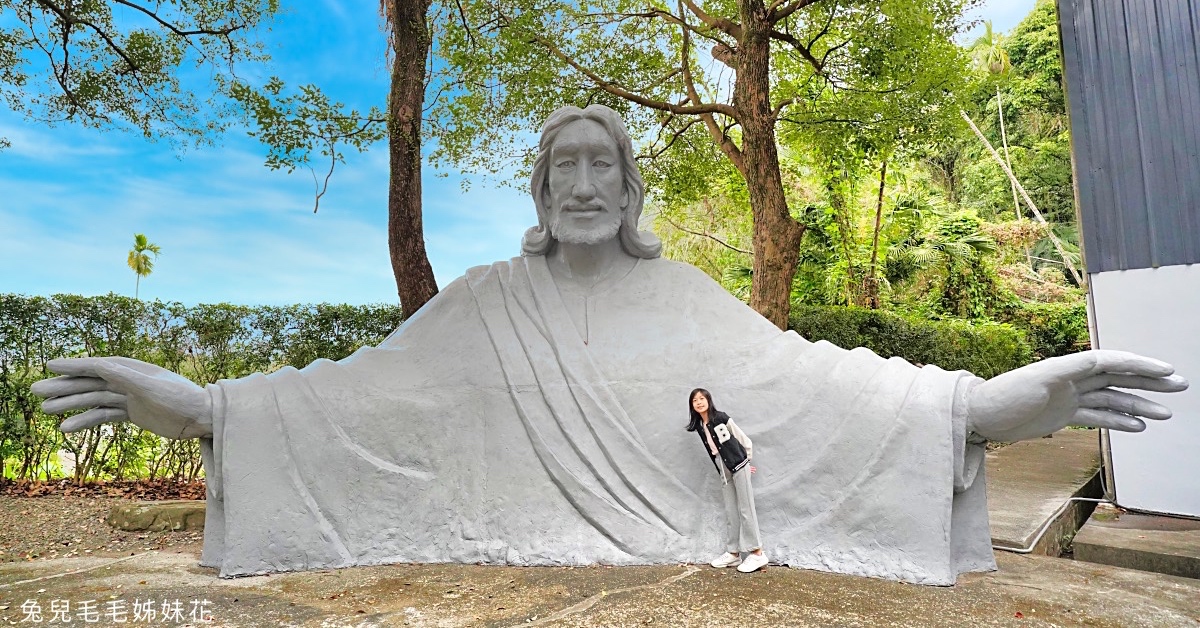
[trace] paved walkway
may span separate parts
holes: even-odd
[[[1052,438],[1036,439],[1016,443],[987,454],[987,492],[992,541],[994,545],[1021,548],[1028,547],[1045,522],[1057,512],[1093,478],[1100,464],[1098,434],[1095,430],[1066,429],[1058,432]],[[1065,531],[1068,538],[1078,527],[1068,524],[1074,513],[1066,513],[1063,523],[1070,531],[1054,529],[1045,536],[1038,553],[1057,555],[1061,545],[1061,536]],[[1081,525],[1086,517],[1085,513],[1077,521]]]
[[[47,621],[53,603],[70,602],[74,626],[85,623],[78,614],[81,603],[93,599],[102,623],[111,623],[109,602],[126,611],[127,625],[198,625],[188,615],[202,607],[216,626],[563,626],[742,626],[1196,626],[1200,619],[1200,581],[1046,557],[998,553],[999,572],[964,576],[956,587],[937,588],[778,567],[751,574],[693,566],[629,568],[529,568],[462,565],[397,565],[220,580],[212,570],[197,567],[191,554],[149,553],[121,560],[76,558],[0,565],[0,624],[22,623],[29,599],[39,604]],[[153,599],[157,615],[154,622],[133,622],[133,605]],[[161,603],[180,601],[182,620],[162,622]]]
[[[213,570],[196,566],[197,556],[189,553],[143,553],[119,559],[82,557],[0,565],[0,624],[34,625],[24,621],[36,603],[46,621],[52,617],[52,607],[69,603],[74,626],[85,624],[85,608],[106,625],[122,610],[128,625],[302,626],[721,626],[1189,626],[1200,626],[1200,581],[1049,557],[997,552],[998,572],[963,576],[956,587],[936,588],[779,567],[748,575],[698,566],[641,567],[530,568],[459,565],[394,565],[221,580]],[[988,456],[989,496],[994,536],[1019,542],[1046,519],[1093,469],[1094,434],[1087,432],[1063,432],[1053,438],[1014,445]],[[147,600],[154,600],[155,620],[134,619],[135,604],[144,613]],[[163,621],[163,601],[173,608],[178,600],[179,616]],[[205,612],[210,622],[192,621],[192,611]]]

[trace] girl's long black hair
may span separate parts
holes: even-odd
[[[689,431],[696,431],[702,423],[701,415],[695,411],[692,405],[692,401],[697,393],[702,394],[709,404],[708,415],[712,418],[717,411],[713,403],[711,394],[708,390],[701,388],[695,388],[688,396],[688,409],[690,417],[690,421],[686,429]]]

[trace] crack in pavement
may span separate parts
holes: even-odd
[[[53,579],[99,569],[147,555],[158,553],[155,551],[149,551],[140,553],[92,566],[62,573],[54,574],[16,582],[4,584],[0,584],[0,589],[10,588],[16,586],[40,581]]]
[[[578,603],[540,619],[513,624],[512,628],[519,626],[536,626],[559,620],[571,615],[588,610],[603,598],[613,595],[646,589],[660,588],[674,583],[700,571],[700,567],[690,565],[685,572],[677,574],[655,583],[645,584],[609,591],[602,591],[589,597]]]

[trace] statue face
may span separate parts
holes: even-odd
[[[561,242],[576,244],[595,244],[614,238],[619,231],[622,211],[628,202],[628,196],[625,190],[618,146],[600,123],[585,119],[572,122],[560,131],[552,146],[548,182],[548,197],[549,223],[552,236]]]

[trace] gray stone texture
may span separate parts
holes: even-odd
[[[1074,556],[1078,560],[1190,578],[1200,578],[1200,521],[1190,519],[1125,512],[1110,507],[1098,509],[1074,538]]]
[[[127,531],[180,531],[184,530],[199,531],[204,529],[205,515],[205,502],[193,500],[166,500],[123,503],[113,507],[106,521],[110,526]]]
[[[1094,505],[1090,503],[1075,502],[1076,506],[1063,507],[1073,497],[1100,497],[1097,475],[1100,459],[1099,436],[1096,430],[1066,430],[1055,433],[1053,438],[1035,439],[1013,444],[987,454],[988,479],[987,492],[992,544],[1011,548],[1028,548],[1045,523],[1057,515],[1056,520],[1042,536],[1034,549],[1035,553],[1058,556],[1069,537],[1083,524]]]
[[[689,390],[703,386],[755,441],[756,503],[766,553],[793,566],[929,584],[952,585],[960,573],[992,569],[983,467],[984,440],[1020,441],[1056,431],[1070,423],[1140,432],[1148,419],[1169,418],[1169,409],[1107,387],[1177,391],[1188,386],[1167,364],[1125,352],[1091,352],[1047,360],[986,380],[808,340],[779,330],[694,267],[661,259],[658,238],[636,229],[645,195],[628,136],[616,112],[595,104],[584,111],[568,106],[553,113],[543,129],[531,189],[539,223],[525,234],[521,258],[476,268],[452,283],[381,344],[346,358],[201,387],[156,366],[123,358],[54,359],[48,367],[65,376],[33,384],[48,413],[88,409],[61,424],[65,432],[125,419],[169,438],[200,437],[209,489],[203,561],[226,576],[400,562],[473,562],[517,565],[650,564],[705,562],[721,548],[724,526],[718,478],[694,436],[684,431]]]

